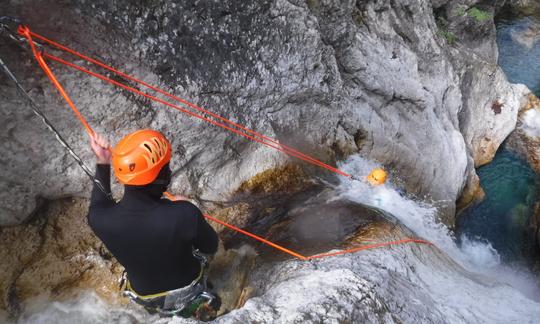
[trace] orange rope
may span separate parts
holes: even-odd
[[[310,256],[305,256],[263,238],[232,225],[205,214],[204,217],[224,226],[250,237],[270,246],[275,248],[296,258],[303,261],[308,261],[322,258],[335,256],[352,253],[364,250],[382,247],[386,246],[403,244],[408,243],[413,243],[433,245],[431,242],[421,239],[407,238],[399,240],[372,244],[360,246],[344,250],[319,254]],[[176,200],[174,196],[168,192],[164,192],[165,196],[170,200],[174,201]]]
[[[50,44],[57,48],[110,71],[127,79],[142,85],[159,93],[208,115],[220,120],[225,123],[240,129],[241,131],[235,130],[221,123],[212,122],[206,118],[197,117],[198,115],[188,112],[184,109],[178,109],[177,106],[171,105],[157,99],[157,101],[168,106],[179,110],[192,116],[199,118],[250,139],[276,149],[285,153],[326,169],[345,177],[351,177],[351,175],[340,170],[312,157],[300,152],[269,137],[263,135],[248,128],[216,114],[210,111],[169,93],[165,91],[115,69],[95,59],[91,58],[69,48],[36,33],[29,31],[29,34],[34,37]],[[97,73],[82,68],[51,55],[47,54],[44,55],[62,64],[66,65],[103,80],[121,86],[116,82]],[[136,90],[138,94],[142,95],[148,98],[149,94],[143,95],[141,91]],[[129,87],[128,91],[135,88]],[[155,100],[155,96],[149,99]]]
[[[215,222],[225,226],[233,230],[255,239],[279,250],[295,257],[299,259],[305,261],[310,259],[298,253],[283,247],[279,245],[253,234],[234,226],[219,220],[208,215],[203,215],[207,218]]]
[[[183,112],[189,115],[203,120],[245,137],[306,161],[346,177],[353,176],[293,149],[274,140],[195,105],[112,68],[103,63],[88,57],[32,32],[25,26],[20,26],[18,32],[28,40],[33,54],[44,72],[66,101],[90,136],[94,136],[94,131],[74,104],[45,61],[43,56],[122,88]],[[222,123],[208,118],[167,102],[149,94],[106,77],[98,73],[93,72],[49,54],[38,52],[33,43],[32,36],[49,43],[56,47],[79,57],[158,92],[209,115],[226,123]],[[409,238],[397,241],[372,244],[341,251],[320,254],[307,257],[277,244],[208,215],[204,215],[204,217],[235,231],[250,237],[301,260],[305,261],[344,254],[379,247],[413,242],[432,245],[429,241]],[[169,193],[164,193],[169,199],[174,200],[174,196]],[[229,125],[239,128],[240,130],[234,128]]]
[[[88,134],[92,137],[94,132],[88,123],[76,107],[59,82],[44,60],[41,53],[36,50],[29,28],[25,26],[20,26],[18,32],[24,36],[28,39],[31,49],[34,55],[40,66],[53,84],[58,90],[63,97],[86,129]]]
[[[393,245],[398,245],[408,243],[415,243],[422,244],[433,245],[431,242],[419,239],[407,238],[395,241],[384,242],[361,246],[344,250],[333,252],[323,253],[315,255],[309,256],[305,256],[274,243],[265,239],[234,226],[219,220],[208,215],[203,216],[215,222],[225,226],[233,230],[255,239],[279,250],[295,257],[303,261],[307,261],[322,258],[335,256],[357,252],[363,250],[373,249],[376,248]]]
[[[44,52],[44,56],[50,59],[95,77],[136,94],[140,95],[144,97],[162,104],[185,113],[191,116],[205,121],[228,130],[239,135],[260,143],[290,155],[335,172],[344,176],[350,177],[350,175],[317,160],[310,161],[294,152],[288,151],[280,146],[275,145],[271,143],[268,143],[260,139],[235,129],[222,123],[213,120],[185,109],[179,106],[175,105],[132,87],[111,79],[98,73],[90,71],[84,68],[55,56]]]
[[[249,232],[215,218],[208,215],[204,214],[204,217],[224,226],[229,228],[235,231],[243,234],[261,242],[277,249],[288,254],[301,260],[306,260],[308,258],[298,253],[281,246]],[[176,201],[175,196],[167,192],[163,193],[168,199],[172,201]]]

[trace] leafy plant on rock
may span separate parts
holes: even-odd
[[[476,21],[476,22],[481,23],[488,20],[492,18],[492,15],[486,11],[479,9],[475,7],[473,7],[468,10],[467,11],[467,15],[470,17],[474,18]]]
[[[456,43],[459,40],[455,33],[452,33],[454,32],[448,30],[448,23],[445,18],[439,17],[438,17],[436,21],[438,29],[437,35],[438,35],[446,39],[447,43],[451,45]]]
[[[446,39],[446,40],[450,45],[455,44],[458,40],[458,38],[453,32],[445,30],[439,30],[438,34]]]

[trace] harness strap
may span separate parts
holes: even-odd
[[[200,271],[198,276],[187,286],[176,289],[154,294],[146,295],[141,295],[134,291],[127,277],[125,270],[121,279],[121,285],[125,284],[123,295],[129,298],[134,302],[142,306],[150,312],[154,313],[158,313],[163,316],[173,316],[180,315],[186,317],[190,317],[191,313],[188,308],[196,300],[204,300],[209,303],[212,303],[216,297],[207,291],[207,286],[206,282],[208,269],[208,259],[197,250],[192,250],[193,255],[200,263]]]
[[[195,279],[187,286],[173,290],[147,295],[141,295],[134,291],[132,287],[129,280],[126,280],[126,290],[136,295],[136,297],[142,300],[149,300],[157,298],[166,296],[176,291],[185,289],[186,291],[191,289],[197,284],[204,278],[205,270],[205,269],[201,264],[201,269],[196,279]]]

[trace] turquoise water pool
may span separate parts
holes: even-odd
[[[481,183],[486,195],[483,201],[469,208],[462,213],[457,221],[458,237],[466,236],[477,240],[488,241],[497,251],[503,261],[508,263],[517,262],[525,262],[530,256],[534,242],[531,236],[527,231],[528,222],[534,205],[538,198],[538,178],[527,162],[503,147],[496,155],[493,162],[477,170]]]

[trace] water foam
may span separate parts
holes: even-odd
[[[376,207],[385,211],[390,214],[394,215],[400,222],[413,231],[419,236],[432,242],[452,257],[458,261],[464,262],[470,260],[472,256],[466,255],[463,250],[458,247],[452,234],[444,224],[436,221],[437,217],[437,209],[428,203],[413,200],[400,193],[392,184],[391,176],[386,184],[374,187],[364,182],[342,179],[339,188],[340,192],[340,197],[370,206]],[[341,168],[352,174],[367,174],[374,168],[381,166],[373,162],[365,160],[359,156],[352,156],[341,165]],[[477,248],[484,243],[479,242],[473,242]]]
[[[522,128],[525,132],[528,135],[532,137],[540,137],[540,112],[536,109],[528,109],[523,115],[523,121]]]
[[[393,215],[403,224],[420,237],[430,241],[468,271],[475,272],[512,286],[527,296],[536,300],[540,299],[540,291],[532,276],[527,270],[510,267],[501,263],[501,257],[489,242],[475,238],[461,237],[459,246],[452,232],[443,224],[436,221],[437,209],[427,202],[420,202],[409,198],[397,190],[392,184],[392,177],[386,184],[375,187],[363,182],[342,179],[339,186],[340,197],[381,209]],[[382,167],[376,163],[364,159],[359,156],[352,156],[340,165],[343,170],[352,174],[368,174],[373,168]]]
[[[101,323],[145,323],[157,318],[156,316],[152,317],[142,310],[111,306],[101,299],[93,292],[89,291],[80,294],[76,299],[62,302],[52,302],[45,296],[41,296],[27,302],[24,314],[18,319],[17,323],[33,324],[52,323],[78,323],[82,324]]]

